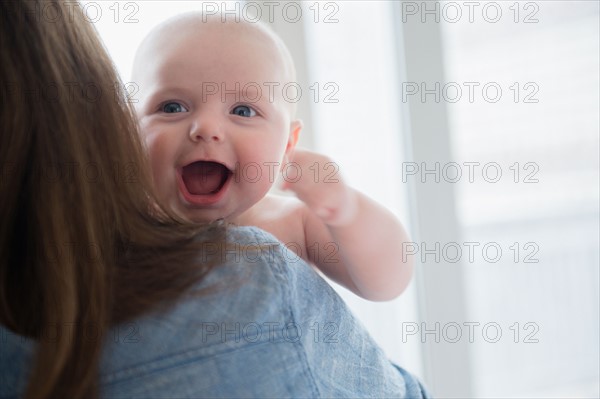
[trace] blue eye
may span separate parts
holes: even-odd
[[[165,103],[161,108],[162,112],[169,113],[173,113],[188,112],[188,111],[184,106],[177,102],[168,102],[170,103]]]
[[[256,111],[250,107],[249,107],[245,105],[240,105],[236,107],[232,110],[232,114],[237,115],[243,117],[251,117],[256,115]]]

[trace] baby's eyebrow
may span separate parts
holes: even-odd
[[[250,102],[257,102],[261,101],[265,94],[261,87],[257,85],[246,85],[240,90],[240,94],[243,99]]]
[[[140,91],[139,100],[145,109],[152,110],[159,106],[158,104],[168,100],[181,100],[189,98],[189,89],[172,86],[160,85],[154,85],[152,86]]]
[[[174,85],[155,84],[151,91],[152,97],[160,96],[164,96],[168,97],[172,96],[174,97],[185,96],[190,94],[190,89],[187,87],[182,87]]]
[[[272,103],[276,97],[274,87],[269,82],[262,84],[255,82],[251,82],[243,84],[238,83],[232,84],[209,82],[202,82],[202,101],[205,102],[211,98],[219,98],[222,102],[243,101],[250,103]]]
[[[257,82],[247,83],[240,91],[242,97],[247,101],[253,103],[264,103],[272,104],[282,98],[286,85],[276,81],[267,82],[255,83]]]

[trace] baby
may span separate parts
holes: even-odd
[[[296,118],[290,82],[295,82],[295,69],[291,56],[281,40],[261,23],[222,21],[220,17],[191,13],[171,19],[155,28],[143,42],[136,54],[132,77],[139,87],[137,109],[142,133],[150,155],[154,183],[161,201],[181,216],[199,222],[207,222],[222,218],[234,224],[256,226],[269,232],[330,278],[364,298],[375,301],[391,300],[399,295],[409,283],[412,273],[412,261],[403,262],[402,245],[408,238],[401,224],[393,214],[346,184],[338,174],[332,176],[335,166],[327,156],[295,148],[303,124]],[[269,194],[278,174],[284,171],[284,188],[292,191],[297,198]]]

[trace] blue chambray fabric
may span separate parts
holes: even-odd
[[[234,248],[220,248],[225,263],[213,271],[194,288],[202,291],[200,296],[186,295],[174,305],[112,329],[107,336],[101,366],[101,396],[114,398],[235,397],[283,398],[288,397],[316,398],[323,397],[429,398],[427,392],[415,377],[403,369],[391,363],[331,287],[308,265],[266,232],[252,227],[229,228],[228,237]],[[0,328],[0,397],[17,397],[24,389],[35,343]],[[94,338],[93,328],[89,333],[89,340]],[[52,332],[48,332],[45,339],[52,339]]]

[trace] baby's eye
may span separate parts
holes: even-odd
[[[169,113],[173,113],[188,112],[188,111],[184,106],[177,102],[169,102],[164,104],[161,108],[162,112]]]
[[[250,107],[245,105],[240,105],[236,107],[232,110],[232,114],[244,117],[251,117],[256,115],[256,111]]]

